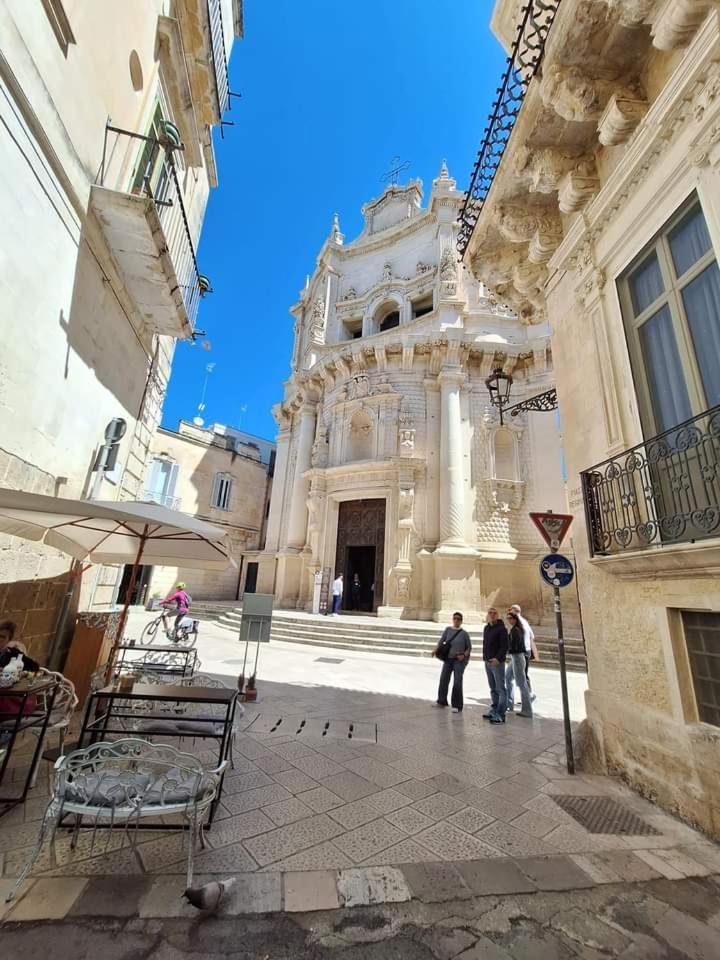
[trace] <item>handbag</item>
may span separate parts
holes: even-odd
[[[451,638],[441,639],[435,653],[436,658],[442,661],[447,661],[450,651],[451,645],[454,640],[461,631],[460,627]]]

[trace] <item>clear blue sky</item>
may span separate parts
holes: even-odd
[[[296,300],[337,212],[348,243],[361,230],[361,205],[382,192],[381,178],[394,154],[413,161],[404,178],[421,177],[427,194],[444,156],[460,189],[465,188],[504,64],[504,53],[488,29],[492,0],[453,0],[449,4],[416,0],[245,0],[245,40],[235,42],[230,68],[231,88],[242,93],[228,116],[236,123],[215,139],[220,184],[211,195],[198,255],[200,270],[210,276],[215,292],[202,302],[198,323],[212,344],[211,352],[179,342],[163,422],[174,429],[179,419],[196,416],[208,361],[217,364],[208,379],[204,421],[225,423],[273,439],[276,429],[269,409],[282,398],[282,384],[289,374],[293,322],[287,310]]]

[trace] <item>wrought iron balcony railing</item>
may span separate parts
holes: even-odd
[[[123,192],[148,197],[153,201],[164,237],[166,248],[174,269],[178,287],[191,327],[195,326],[200,300],[210,289],[207,278],[199,273],[194,246],[178,174],[178,163],[175,154],[183,149],[175,137],[162,141],[156,138],[121,129],[108,124],[106,128],[102,159],[98,182],[100,186],[115,187],[119,180],[130,181],[130,187]],[[129,141],[137,141],[137,153],[133,155],[130,168],[126,162]]]
[[[464,256],[500,163],[530,82],[535,75],[541,63],[547,37],[561,0],[530,0],[521,12],[521,18],[503,77],[500,84],[483,140],[472,173],[461,214],[457,246],[460,256]]]
[[[691,542],[720,535],[720,404],[673,428],[581,473],[582,486],[591,556],[610,555],[657,546]]]
[[[230,99],[229,80],[222,12],[222,0],[207,0],[207,13],[210,31],[210,48],[218,105],[219,117],[221,124],[224,113],[230,109]]]
[[[160,493],[150,490],[145,490],[142,495],[142,501],[157,504],[175,510],[179,510],[181,499],[171,495]]]

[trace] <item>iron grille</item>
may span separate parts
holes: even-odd
[[[535,76],[541,62],[546,40],[561,0],[531,0],[522,10],[520,22],[505,72],[497,91],[497,95],[471,177],[461,213],[457,247],[461,258],[465,253],[498,168],[531,79]]]
[[[585,797],[569,795],[553,795],[552,799],[567,813],[592,834],[648,836],[659,835],[659,831],[624,805],[610,798],[597,796]]]
[[[581,479],[591,555],[608,555],[655,546],[700,540],[717,535],[720,528],[720,404],[671,429],[581,473]]]
[[[207,10],[210,34],[210,47],[220,123],[224,114],[230,107],[230,100],[229,81],[222,13],[222,0],[207,0]]]

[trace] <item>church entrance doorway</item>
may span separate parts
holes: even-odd
[[[349,546],[347,550],[347,557],[344,568],[345,598],[344,606],[348,609],[359,612],[374,612],[374,597],[376,548],[372,546]],[[357,575],[357,585],[355,580]]]
[[[341,609],[351,610],[354,605],[352,582],[356,572],[360,581],[359,602],[361,611],[374,612],[383,603],[384,585],[384,553],[386,502],[383,498],[341,502],[339,506],[337,543],[336,550],[336,573],[342,572],[344,576],[344,594]]]

